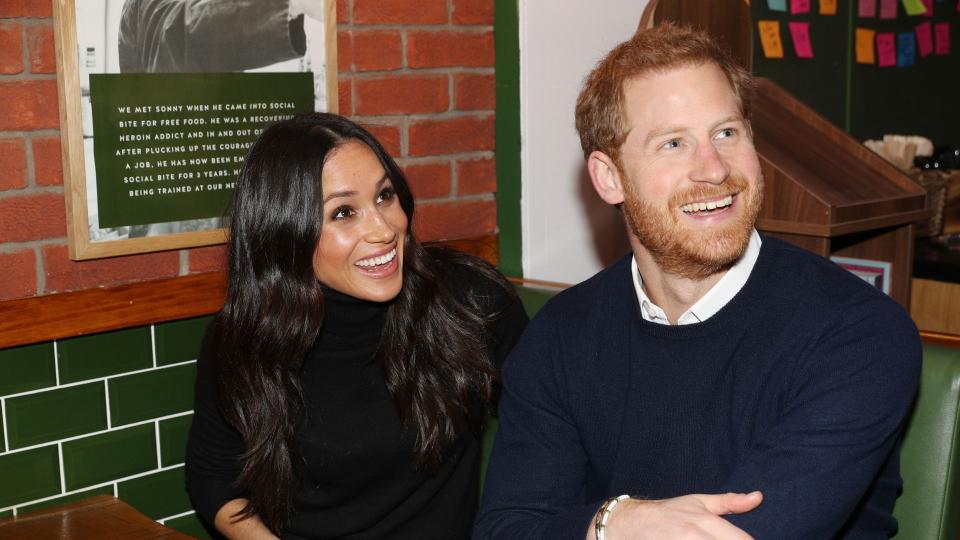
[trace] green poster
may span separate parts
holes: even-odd
[[[265,126],[298,113],[313,110],[313,73],[190,73],[168,74],[90,74],[90,91],[93,117],[96,188],[100,228],[104,228],[220,217],[227,211],[237,176],[248,148]]]

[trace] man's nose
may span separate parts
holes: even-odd
[[[730,175],[730,170],[723,157],[712,144],[702,144],[698,148],[695,154],[693,168],[690,175],[691,180],[701,182],[706,182],[718,184],[724,181]]]

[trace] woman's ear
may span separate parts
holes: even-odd
[[[616,205],[620,204],[624,201],[624,197],[619,170],[611,157],[600,151],[592,151],[587,158],[587,166],[594,189],[605,202],[612,205]]]

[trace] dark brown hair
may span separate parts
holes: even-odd
[[[249,502],[238,516],[258,516],[274,533],[280,533],[293,514],[293,493],[302,463],[295,432],[303,412],[298,376],[305,355],[317,337],[324,318],[324,295],[311,263],[321,232],[323,198],[321,177],[324,161],[346,141],[358,141],[370,147],[384,168],[410,225],[404,242],[403,287],[390,304],[378,351],[389,389],[402,421],[417,431],[416,465],[427,472],[437,469],[458,437],[468,431],[479,432],[491,400],[494,371],[482,341],[490,320],[476,298],[464,293],[455,267],[469,266],[510,291],[509,286],[493,267],[474,258],[422,247],[412,234],[414,199],[401,170],[372,135],[345,117],[315,112],[269,126],[252,146],[238,178],[231,219],[227,300],[212,324],[212,367],[219,410],[241,435],[245,445],[237,486]]]

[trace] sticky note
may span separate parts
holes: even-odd
[[[784,58],[783,47],[780,32],[780,26],[779,21],[762,20],[758,21],[759,30],[763,52],[766,58]]]
[[[813,58],[814,55],[809,34],[809,22],[804,22],[792,21],[788,23],[797,58]]]
[[[862,18],[872,18],[876,16],[876,0],[859,0],[858,9],[858,16]]]
[[[915,30],[917,42],[917,48],[921,57],[925,57],[929,55],[933,52],[933,41],[931,25],[931,21],[927,21],[916,26]]]
[[[881,67],[888,67],[896,65],[895,35],[891,32],[878,33],[876,37],[878,64]]]
[[[856,59],[857,63],[873,65],[875,61],[874,46],[874,38],[877,31],[863,28],[856,28]]]
[[[914,65],[915,61],[915,53],[916,49],[915,42],[915,36],[913,32],[904,32],[897,35],[897,65],[900,67],[906,67]]]
[[[926,7],[921,0],[902,0],[902,3],[907,14],[911,16],[920,15],[926,13]]]
[[[932,17],[933,15],[933,0],[922,0],[925,10],[924,15]]]
[[[950,22],[939,22],[934,25],[935,45],[935,51],[936,55],[950,55]]]
[[[786,12],[786,0],[768,0],[768,6],[771,11],[777,11]]]
[[[897,0],[881,0],[880,9],[880,19],[895,19],[897,16]]]
[[[837,0],[820,0],[819,9],[819,14],[824,15],[836,15],[837,11]]]
[[[791,13],[795,14],[810,13],[810,0],[791,0]]]

